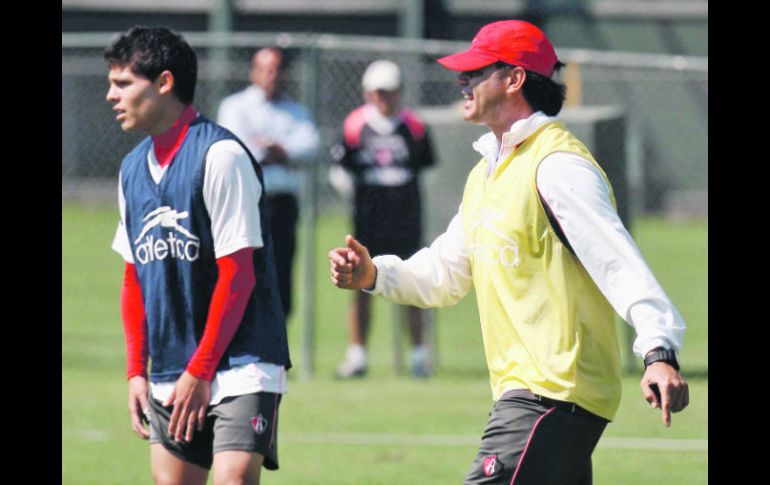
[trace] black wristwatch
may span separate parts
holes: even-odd
[[[677,361],[676,354],[673,349],[664,349],[660,348],[652,351],[647,354],[644,359],[644,363],[645,369],[652,363],[661,361],[665,362],[673,367],[678,371],[680,367]]]

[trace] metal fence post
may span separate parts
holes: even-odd
[[[424,15],[425,9],[424,0],[401,0],[399,10],[399,17],[398,28],[400,36],[406,38],[422,38],[424,27]]]
[[[643,141],[644,133],[636,110],[628,108],[627,113],[626,149],[627,165],[626,177],[629,192],[627,213],[629,214],[629,220],[625,222],[628,230],[633,236],[634,231],[633,226],[635,218],[644,211],[644,180]],[[637,375],[639,368],[639,362],[632,350],[635,337],[635,331],[625,321],[621,320],[622,330],[622,341],[625,346],[625,351],[622,365],[624,374],[629,375]],[[633,95],[630,99],[637,100],[644,99],[644,93],[639,92],[639,87],[632,86]]]
[[[301,378],[305,380],[312,378],[314,374],[315,334],[314,330],[315,314],[315,246],[318,208],[318,179],[320,155],[316,154],[305,167],[305,175],[303,189],[302,219],[305,230],[303,245],[305,249],[304,258],[303,302],[302,353]],[[313,44],[303,50],[302,57],[303,101],[315,120],[319,120],[318,111],[318,84],[317,80],[318,58],[318,47]]]
[[[207,96],[208,112],[215,114],[222,99],[227,95],[225,81],[232,68],[230,62],[231,45],[226,42],[210,48],[208,54],[208,63],[209,78],[215,82],[208,83],[209,92]],[[210,12],[208,22],[208,31],[213,34],[226,35],[232,33],[233,23],[233,0],[216,0]]]

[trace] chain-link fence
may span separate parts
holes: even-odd
[[[607,159],[598,159],[603,164],[625,159],[632,198],[630,204],[636,213],[683,211],[702,215],[707,213],[708,158],[707,148],[708,110],[708,68],[707,59],[558,49],[559,57],[569,65],[561,74],[568,85],[568,106],[614,106],[622,109],[623,124],[603,142]],[[461,128],[451,136],[443,136],[432,129],[442,152],[437,170],[459,164],[467,171],[476,157],[469,149],[470,143],[482,130],[465,124],[450,109],[460,98],[454,74],[434,62],[439,57],[468,47],[466,42],[287,34],[236,34],[227,36],[193,33],[185,35],[199,55],[199,80],[195,106],[214,120],[220,98],[247,86],[250,57],[257,48],[272,44],[283,47],[289,63],[285,78],[287,94],[310,107],[323,137],[318,162],[329,162],[328,150],[340,135],[342,122],[347,113],[362,103],[360,78],[368,63],[378,58],[390,58],[403,67],[405,78],[405,104],[425,113],[429,120]],[[110,39],[110,34],[63,34],[62,39],[62,185],[63,197],[90,197],[106,189],[112,191],[121,157],[141,138],[141,134],[123,135],[104,98],[107,89],[106,68],[100,54]],[[325,178],[328,167],[322,165],[319,178],[319,203],[324,207],[342,203]],[[452,201],[434,202],[430,204],[443,207]],[[452,154],[470,157],[462,160],[453,159]]]
[[[468,48],[467,42],[295,34],[228,34],[191,33],[184,35],[199,55],[199,79],[194,106],[214,120],[220,99],[247,86],[250,58],[256,49],[273,44],[283,48],[288,65],[285,76],[287,94],[310,108],[323,139],[316,160],[306,174],[317,183],[304,185],[304,224],[313,227],[317,210],[349,212],[348,202],[333,189],[328,180],[329,149],[339,139],[344,116],[362,103],[360,79],[366,66],[375,59],[388,58],[401,65],[405,80],[404,102],[425,119],[437,152],[438,165],[424,177],[426,243],[443,230],[459,204],[465,177],[478,158],[470,144],[486,129],[463,122],[459,113],[460,92],[455,83],[455,74],[435,62],[438,57]],[[648,213],[707,217],[708,193],[708,62],[706,58],[605,52],[557,48],[558,57],[568,65],[561,74],[568,87],[568,98],[562,116],[606,168],[616,190],[625,193],[621,215]],[[108,86],[102,53],[112,34],[62,34],[62,199],[116,201],[117,170],[123,157],[144,135],[122,133],[105,98]],[[304,294],[313,294],[312,274],[306,273],[308,282]],[[304,320],[312,321],[312,309],[307,308]],[[306,271],[312,271],[312,261],[305,261]]]

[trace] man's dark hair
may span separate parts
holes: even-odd
[[[541,111],[550,116],[554,116],[558,114],[562,108],[566,93],[566,86],[540,74],[525,69],[527,76],[522,89],[523,95],[533,111]],[[558,72],[564,65],[561,61],[557,61],[554,67],[554,72]],[[499,68],[509,68],[514,66],[501,62],[497,62]]]
[[[197,57],[194,51],[181,35],[163,26],[150,27],[142,26],[136,26],[123,33],[117,35],[105,50],[103,56],[109,66],[128,66],[134,73],[145,77],[151,81],[155,81],[164,70],[170,71],[174,78],[174,93],[179,100],[186,105],[192,104],[194,98],[197,76]]]

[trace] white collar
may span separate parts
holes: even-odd
[[[379,112],[376,107],[370,104],[365,104],[363,112],[367,124],[376,132],[381,135],[387,135],[393,133],[399,125],[400,117],[400,112],[392,116],[385,116]]]
[[[525,119],[520,119],[513,123],[509,131],[503,134],[502,139],[502,147],[500,146],[494,133],[490,132],[483,135],[476,141],[472,144],[473,148],[483,156],[489,163],[490,173],[492,168],[496,165],[498,161],[504,159],[512,152],[514,148],[528,138],[532,133],[545,124],[556,120],[558,117],[550,117],[546,115],[541,111],[537,111]]]
[[[252,96],[256,102],[261,103],[279,104],[285,100],[284,93],[279,93],[278,96],[272,99],[268,99],[266,94],[264,90],[260,87],[254,84],[250,84],[246,89],[250,96]]]
[[[247,88],[247,92],[258,101],[262,102],[266,100],[266,96],[264,90],[258,86],[254,84],[250,84]]]

